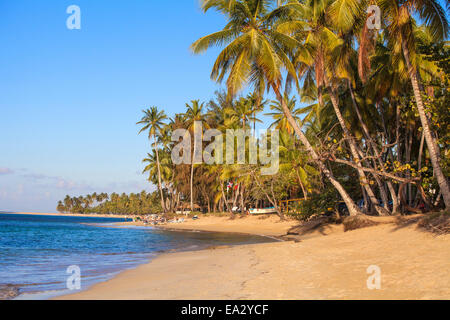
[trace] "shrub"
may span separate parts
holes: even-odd
[[[330,213],[332,214],[337,206],[340,200],[340,198],[334,188],[327,188],[320,193],[311,194],[308,199],[301,202],[294,208],[294,212],[288,214],[298,220],[304,221],[309,219],[315,215],[321,215]]]

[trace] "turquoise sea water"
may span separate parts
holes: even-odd
[[[159,253],[170,250],[194,250],[213,245],[233,245],[272,241],[264,237],[228,234],[223,233],[184,232],[166,231],[143,227],[128,228],[115,227],[113,223],[126,220],[122,219],[78,217],[18,215],[0,214],[0,285],[12,285],[19,288],[20,293],[49,292],[59,292],[66,289],[66,282],[69,276],[67,268],[74,265],[79,266],[81,271],[82,290],[96,282],[107,280],[120,271],[131,268],[146,262]]]

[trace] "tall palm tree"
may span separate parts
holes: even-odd
[[[432,35],[435,41],[441,41],[447,37],[449,32],[449,24],[444,10],[438,0],[407,0],[399,1],[377,0],[383,13],[389,37],[395,40],[398,48],[401,48],[407,67],[424,135],[428,148],[430,157],[436,178],[442,193],[446,208],[450,210],[450,188],[449,183],[443,172],[440,162],[440,150],[435,138],[430,128],[429,118],[422,99],[423,87],[418,73],[418,69],[414,58],[416,54],[415,50],[416,42],[413,31],[414,21],[411,14],[416,14],[430,27]]]
[[[347,64],[344,58],[344,63],[336,64],[331,58],[333,53],[337,48],[341,49],[340,52],[349,52],[345,48],[345,41],[337,34],[333,32],[333,0],[316,1],[312,0],[308,0],[304,2],[298,1],[292,1],[276,10],[278,15],[281,17],[278,29],[282,32],[296,37],[303,41],[303,45],[298,51],[296,59],[297,67],[302,72],[309,68],[314,68],[318,92],[319,105],[323,106],[323,89],[327,89],[335,114],[350,148],[352,156],[356,160],[357,170],[359,176],[362,184],[367,193],[374,208],[381,215],[388,215],[389,213],[385,208],[381,207],[377,198],[369,183],[360,161],[360,151],[353,136],[347,126],[348,125],[340,109],[338,92],[334,81],[337,81],[342,71],[339,67]],[[291,13],[286,17],[286,13]]]
[[[158,179],[158,171],[161,175],[161,179],[166,181],[170,178],[171,174],[171,164],[169,160],[171,155],[166,152],[162,152],[159,157],[159,171],[158,170],[158,162],[156,154],[156,150],[153,150],[152,153],[148,153],[146,159],[145,157],[141,162],[146,163],[146,167],[144,168],[143,173],[149,173],[149,181],[153,183],[157,183]]]
[[[191,165],[190,184],[190,199],[191,211],[194,212],[194,194],[193,189],[194,173],[194,169],[196,157],[197,149],[197,142],[195,138],[196,133],[201,129],[196,126],[201,124],[202,127],[208,127],[207,120],[207,116],[208,114],[204,112],[205,104],[198,101],[200,100],[191,100],[191,105],[187,104],[186,105],[187,110],[185,114],[186,120],[186,126],[189,131],[193,133],[194,139]],[[203,136],[203,131],[199,133]]]
[[[355,215],[360,214],[359,210],[349,195],[320,158],[300,128],[285,102],[281,93],[281,87],[284,71],[297,83],[297,73],[289,57],[289,53],[294,51],[301,45],[296,39],[279,31],[272,27],[275,15],[270,12],[271,8],[269,1],[251,0],[238,0],[232,1],[208,0],[203,2],[202,8],[206,11],[213,8],[225,14],[229,20],[224,29],[199,39],[192,46],[193,53],[200,53],[214,46],[226,44],[226,46],[219,55],[216,61],[211,74],[212,79],[220,82],[228,74],[227,85],[229,95],[234,96],[245,85],[264,78],[264,83],[273,90],[295,132],[313,159],[340,194],[349,209],[350,214]]]
[[[139,134],[145,131],[148,131],[149,140],[154,142],[153,145],[153,149],[156,153],[156,157],[158,176],[158,187],[160,192],[161,202],[161,206],[164,212],[166,212],[165,205],[164,196],[162,187],[161,174],[159,155],[157,145],[157,138],[160,133],[162,128],[164,125],[164,120],[168,118],[163,111],[158,111],[158,107],[150,107],[152,108],[143,111],[144,115],[141,120],[136,124],[144,125],[139,132]]]

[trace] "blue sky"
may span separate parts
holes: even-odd
[[[185,103],[193,99],[209,100],[219,86],[210,80],[210,72],[217,51],[213,50],[201,56],[194,56],[189,49],[190,44],[201,36],[216,31],[224,25],[223,17],[213,12],[204,15],[199,9],[198,0],[177,1],[175,7],[165,1],[139,0],[126,1],[86,0],[57,1],[53,0],[1,0],[0,5],[1,18],[0,23],[0,129],[0,210],[54,212],[57,201],[67,195],[81,195],[93,192],[136,192],[153,190],[141,172],[143,168],[141,161],[150,148],[145,135],[137,136],[138,128],[135,124],[140,118],[143,107],[155,105],[163,109],[170,115],[184,111]],[[81,30],[68,30],[66,8],[73,3],[81,8]]]

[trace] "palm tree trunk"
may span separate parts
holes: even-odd
[[[194,212],[194,208],[193,191],[193,184],[194,168],[194,164],[192,161],[191,165],[190,182],[190,202],[191,212]],[[195,143],[194,145],[194,151],[195,149]],[[195,151],[194,152],[195,154]]]
[[[446,209],[450,210],[450,187],[448,181],[443,172],[440,162],[440,151],[438,146],[432,135],[427,115],[423,103],[419,85],[417,71],[411,64],[409,50],[404,37],[402,40],[402,48],[403,52],[409,72],[411,82],[423,130],[429,151],[430,158],[433,166],[434,173],[442,193]]]
[[[408,165],[411,161],[412,146],[413,138],[413,129],[408,125],[406,131],[407,129],[407,141],[405,142],[406,146],[405,160]],[[407,193],[407,202],[409,206],[412,206],[412,188],[411,183],[408,183],[406,191]],[[411,177],[411,171],[407,169],[406,173],[406,177],[409,178]]]
[[[301,178],[297,169],[295,169],[295,170],[297,177],[298,180],[304,196],[304,200],[308,200],[308,195],[306,190],[301,180]]]
[[[161,203],[162,209],[164,213],[166,213],[165,204],[162,186],[161,177],[160,163],[159,158],[159,154],[158,150],[156,146],[156,140],[154,144],[154,148],[156,155],[157,164],[158,178],[158,186],[160,191]],[[154,139],[157,139],[155,138],[157,137],[153,136]]]
[[[241,215],[244,214],[245,199],[244,196],[244,186],[242,185],[240,193],[240,201],[241,211]]]
[[[304,146],[311,156],[314,161],[336,189],[345,203],[349,211],[349,214],[353,216],[360,214],[362,214],[342,185],[339,182],[333,175],[332,173],[325,165],[319,157],[293,117],[282,96],[277,85],[273,84],[272,83],[272,87],[283,109],[284,113],[295,132]]]
[[[381,160],[379,151],[378,150],[370,135],[369,130],[363,119],[361,114],[359,108],[353,89],[352,84],[350,80],[348,80],[347,83],[351,96],[353,106],[359,121],[367,140],[373,151],[375,155],[378,160],[381,170],[384,171],[384,166]],[[389,210],[386,191],[379,178],[380,177],[375,176],[378,186],[379,184],[380,193],[384,202],[385,209]],[[393,212],[396,212],[397,208],[396,204],[397,198],[391,182],[387,180],[388,187],[390,191],[393,202],[393,208]],[[382,123],[385,134],[387,133],[385,126],[383,114],[377,102],[377,109],[379,112],[382,119]],[[363,192],[366,207],[368,205],[366,197],[366,193]],[[376,168],[376,164],[374,164],[373,168]]]
[[[221,183],[221,189],[223,200],[228,211],[233,217],[234,215],[232,211],[229,206],[228,201],[228,199],[226,197],[223,186],[223,183]]]
[[[328,77],[324,75],[324,79],[325,85],[328,89],[330,94],[330,98],[337,118],[340,125],[343,131],[345,137],[348,141],[352,155],[354,159],[360,159],[357,147],[354,140],[347,127],[344,119],[340,110],[338,101],[337,94],[329,82]],[[357,171],[363,185],[371,202],[378,214],[382,216],[389,215],[389,212],[380,206],[379,202],[370,186],[366,176],[362,169],[361,162],[359,161],[355,164],[357,164]]]

